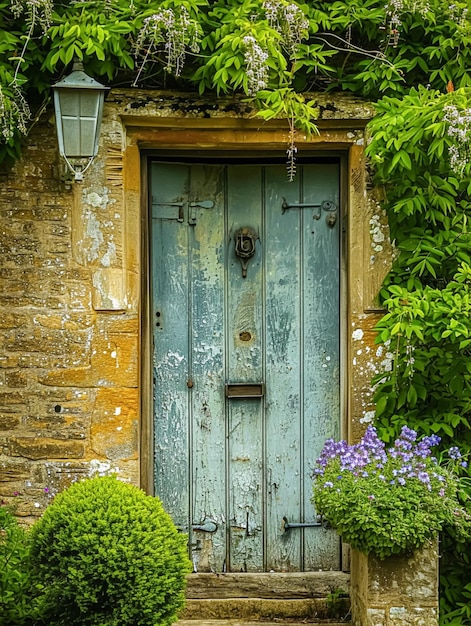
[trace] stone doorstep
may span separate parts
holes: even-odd
[[[308,572],[304,573],[226,573],[219,574],[201,573],[189,575],[186,595],[187,600],[185,609],[181,616],[181,622],[183,626],[189,621],[191,626],[198,624],[237,626],[241,623],[245,626],[273,623],[294,626],[307,623],[320,623],[331,624],[340,623],[342,618],[349,615],[350,601],[348,595],[350,583],[350,575],[342,572]],[[329,596],[340,590],[345,593],[337,602],[337,612],[333,614]],[[343,623],[348,622],[348,616]]]
[[[187,585],[186,596],[188,600],[193,599],[198,600],[209,599],[234,598],[289,599],[302,599],[325,598],[341,589],[348,594],[350,587],[350,574],[339,571],[326,571],[322,572],[282,573],[278,572],[268,573],[192,573],[187,578]]]
[[[306,626],[306,624],[323,624],[326,626],[344,626],[351,623],[349,620],[342,622],[333,622],[329,621],[317,622],[285,622],[277,619],[270,622],[245,622],[238,620],[234,620],[230,619],[226,620],[209,620],[205,619],[203,620],[181,620],[176,623],[175,626],[266,626],[276,624],[279,626]]]
[[[338,619],[349,613],[350,606],[349,598],[345,598],[338,602],[336,613],[332,614],[327,600],[318,598],[312,599],[288,599],[233,598],[229,599],[188,600],[181,616],[183,620],[222,620],[271,621],[321,621],[334,618]]]

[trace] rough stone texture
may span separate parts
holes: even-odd
[[[410,557],[391,557],[382,561],[372,556],[367,556],[352,549],[351,568],[351,589],[352,621],[355,626],[438,626],[438,558],[437,545],[433,544],[425,547]]]
[[[328,615],[328,608],[325,600],[318,599],[304,600],[306,599],[277,600],[250,598],[239,598],[235,599],[199,600],[187,600],[186,606],[182,614],[182,619],[205,619],[209,620],[216,619],[232,619],[263,620],[267,621],[271,619],[325,619]]]
[[[0,173],[0,500],[15,503],[18,514],[29,523],[43,511],[51,496],[81,476],[116,471],[126,480],[139,483],[138,450],[138,409],[139,325],[137,300],[128,298],[123,248],[122,197],[119,210],[103,174],[103,162],[98,159],[94,171],[81,187],[61,178],[62,167],[59,163],[55,133],[51,120],[44,119],[33,129],[21,160],[10,170],[2,166]]]
[[[197,619],[187,619],[178,621],[175,626],[268,626],[276,623],[272,620],[266,621],[255,620],[257,621],[236,619],[209,620],[205,618],[201,620]],[[304,626],[309,623],[323,623],[330,626],[343,626],[347,623],[351,623],[349,621],[333,622],[331,619],[323,620],[312,619],[308,621],[305,619],[298,621],[277,619],[276,621],[277,626]]]

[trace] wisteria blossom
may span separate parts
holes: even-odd
[[[471,108],[459,109],[455,104],[450,104],[444,107],[444,120],[448,125],[448,136],[453,140],[448,149],[448,154],[452,171],[460,177],[471,160]]]
[[[45,35],[52,22],[52,13],[54,8],[54,4],[53,0],[12,0],[10,5],[12,13],[16,17],[23,15],[25,16],[27,21],[34,27],[36,24],[40,25],[43,34]]]
[[[247,90],[249,95],[255,95],[259,91],[266,88],[268,81],[268,64],[267,66],[268,53],[263,50],[253,35],[247,35],[243,38],[244,50],[244,54],[246,66],[246,72],[248,83]]]
[[[27,124],[31,116],[30,109],[24,95],[16,84],[14,84],[8,94],[4,93],[0,85],[0,133],[3,139],[7,141],[14,136],[15,129],[18,129],[21,133],[26,134],[27,130]]]
[[[141,73],[147,61],[163,48],[166,59],[166,71],[171,72],[176,76],[180,76],[184,66],[188,49],[195,53],[199,51],[199,42],[200,34],[198,25],[191,19],[187,9],[183,6],[178,12],[171,9],[161,9],[153,15],[145,18],[137,39],[135,47],[135,57],[143,56],[143,61],[139,72],[133,84],[137,84]]]
[[[301,9],[297,4],[288,2],[280,2],[280,0],[264,0],[263,7],[267,19],[271,27],[278,31],[283,38],[284,45],[291,56],[295,55],[298,46],[301,42],[303,38],[306,38],[309,26],[309,22]]]
[[[399,15],[406,12],[418,13],[424,18],[430,9],[430,4],[429,0],[388,0],[386,6],[386,10],[389,15]]]
[[[467,7],[460,7],[453,3],[449,5],[448,10],[449,18],[457,25],[458,29],[464,29],[466,26],[466,22],[469,12]]]
[[[418,13],[424,18],[429,10],[430,9],[429,0],[388,0],[385,8],[388,19],[390,36],[389,45],[395,47],[399,44],[399,39],[401,23],[401,17],[405,12]]]

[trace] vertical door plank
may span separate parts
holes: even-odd
[[[299,177],[292,183],[287,182],[285,166],[266,167],[265,207],[266,277],[266,354],[267,388],[266,425],[267,447],[266,459],[267,469],[267,569],[278,571],[299,571],[301,566],[300,535],[298,531],[283,532],[283,517],[287,516],[290,521],[299,521],[301,506],[301,411],[301,371],[300,362],[301,346],[300,269],[302,253],[299,224],[301,215],[300,208],[282,212],[283,197],[292,203],[300,201],[300,186]]]
[[[250,227],[261,232],[261,168],[257,166],[234,166],[228,168],[228,212],[227,223],[229,231],[226,304],[228,325],[226,338],[228,346],[227,371],[228,382],[259,382],[263,380],[261,307],[263,295],[261,262],[264,246],[264,241],[258,241],[256,254],[249,263],[246,278],[242,278],[241,265],[235,255],[234,235],[239,227]],[[236,399],[227,399],[228,475],[228,508],[230,532],[230,567],[232,571],[263,571],[263,481],[262,477],[263,461],[263,398],[246,400]]]
[[[320,219],[312,219],[313,211],[304,212],[305,221],[303,229],[304,262],[303,269],[304,361],[304,438],[302,442],[304,450],[304,507],[306,519],[314,516],[312,501],[312,471],[326,439],[330,437],[338,438],[340,421],[339,411],[340,401],[339,322],[340,312],[339,263],[340,221],[339,216],[334,227],[327,225],[330,213],[320,209]],[[303,166],[303,195],[305,203],[330,201],[339,206],[339,166],[335,164],[314,164]],[[304,530],[305,547],[304,551],[305,569],[337,569],[340,563],[339,542],[335,531],[314,528]]]
[[[188,415],[189,411],[187,382],[188,372],[188,251],[187,228],[175,219],[158,217],[158,215],[178,215],[178,211],[164,203],[181,202],[185,197],[189,181],[189,168],[181,165],[152,164],[152,194],[153,216],[152,222],[153,308],[155,333],[154,366],[154,396],[155,432],[154,439],[155,475],[155,491],[177,525],[187,528],[189,523],[189,504],[188,489],[189,479],[188,456]]]
[[[195,568],[199,571],[221,571],[225,568],[226,550],[225,476],[224,355],[224,272],[225,250],[224,223],[225,197],[225,168],[221,166],[192,165],[189,202],[208,201],[215,203],[212,208],[195,208],[196,224],[190,227],[191,251],[191,322],[192,366],[191,377],[193,384],[191,390],[193,423],[191,430],[192,434],[193,524],[202,525],[207,521],[215,522],[217,528],[213,533],[194,529],[191,540]]]

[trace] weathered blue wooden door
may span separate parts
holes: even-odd
[[[296,571],[339,568],[339,543],[335,532],[308,523],[317,521],[311,501],[313,466],[326,438],[339,436],[339,230],[339,164],[333,161],[303,165],[293,183],[288,183],[283,165],[151,163],[153,308],[154,340],[155,491],[177,524],[188,531],[192,559],[197,571]]]

